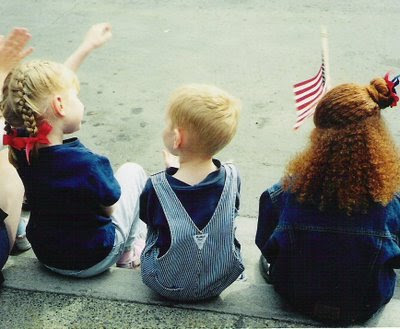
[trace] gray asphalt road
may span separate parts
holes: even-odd
[[[291,85],[314,75],[320,66],[320,25],[326,25],[329,35],[331,77],[333,85],[346,82],[368,83],[373,77],[380,76],[391,69],[400,74],[400,44],[397,40],[398,18],[400,14],[400,1],[383,1],[262,0],[191,0],[181,1],[141,0],[88,1],[2,0],[0,4],[1,33],[6,33],[14,26],[27,26],[33,34],[32,45],[36,48],[32,58],[44,58],[62,62],[79,43],[86,30],[94,23],[108,21],[112,23],[114,36],[110,43],[93,53],[80,69],[81,97],[86,107],[83,129],[77,134],[88,147],[109,157],[115,168],[127,161],[139,162],[149,173],[160,170],[163,164],[161,154],[162,145],[161,134],[164,123],[164,110],[169,94],[178,86],[193,82],[214,84],[241,98],[243,106],[238,133],[233,141],[218,157],[222,160],[233,160],[240,168],[242,181],[241,217],[257,217],[258,198],[262,191],[281,177],[286,161],[305,145],[312,127],[311,120],[295,132],[292,128],[296,118]],[[113,327],[106,314],[122,327],[154,325],[168,327],[191,326],[204,327],[245,327],[292,326],[291,322],[267,320],[253,317],[207,313],[207,322],[200,319],[204,312],[189,310],[174,310],[146,305],[139,305],[116,300],[103,300],[85,296],[71,296],[51,294],[41,291],[36,294],[7,288],[1,297],[1,324],[8,329],[10,323],[20,327],[74,328],[85,322],[86,327]],[[400,144],[399,109],[387,109],[384,114],[396,140]],[[140,320],[128,322],[122,313],[128,311]],[[390,326],[398,312],[393,310],[388,313]],[[145,317],[149,322],[142,323],[140,317]],[[241,307],[233,302],[231,307]],[[13,313],[18,321],[13,323]]]
[[[34,33],[32,43],[36,49],[33,58],[48,58],[62,62],[79,42],[87,28],[95,22],[108,21],[113,24],[114,38],[108,45],[94,53],[80,69],[81,97],[86,106],[85,122],[79,135],[85,144],[97,152],[107,155],[116,167],[127,161],[139,162],[149,173],[162,169],[161,134],[164,122],[164,108],[171,91],[182,84],[194,82],[216,84],[242,99],[243,107],[239,130],[235,140],[218,156],[223,160],[234,160],[241,170],[243,184],[241,216],[256,217],[258,208],[258,198],[264,189],[281,177],[286,161],[305,145],[312,126],[311,120],[298,131],[291,130],[296,118],[291,85],[315,74],[320,64],[320,26],[324,23],[329,33],[331,77],[334,85],[345,82],[368,83],[372,77],[383,75],[389,69],[400,70],[400,44],[396,39],[400,6],[399,1],[321,1],[313,0],[195,1],[132,1],[124,0],[108,1],[15,0],[0,2],[1,31],[8,31],[14,25],[27,26]],[[385,114],[398,142],[400,137],[398,109],[392,109]]]

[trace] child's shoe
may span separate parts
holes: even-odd
[[[26,235],[21,235],[23,236],[17,236],[15,242],[15,248],[19,251],[26,251],[30,249],[31,249],[31,245],[26,237]]]
[[[118,261],[117,260],[116,266],[122,268],[126,268],[131,269],[136,268],[141,265],[140,264],[140,257],[143,250],[145,246],[145,240],[141,239],[136,239],[132,245],[132,249],[128,251],[125,251]]]
[[[22,210],[19,225],[18,224],[17,234],[14,246],[18,251],[26,251],[30,249],[31,249],[31,245],[27,239],[26,236],[26,227],[29,220],[30,212],[26,210]]]
[[[138,267],[135,264],[134,259],[133,250],[128,250],[130,251],[125,251],[117,262],[116,265],[117,267],[131,269]]]
[[[145,247],[145,240],[143,239],[136,239],[133,243],[133,251],[134,249],[133,261],[135,264],[135,266],[140,266],[141,262],[140,261],[141,254]]]
[[[259,261],[260,271],[260,272],[263,277],[268,284],[273,284],[273,283],[270,276],[270,265],[267,261],[265,257],[262,254]]]

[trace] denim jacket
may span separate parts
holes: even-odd
[[[393,268],[400,268],[400,196],[396,195],[386,207],[375,203],[366,214],[348,216],[342,212],[332,211],[321,212],[316,207],[298,203],[294,194],[282,190],[282,186],[278,183],[261,194],[256,243],[270,265],[270,276],[276,290],[296,307],[322,320],[345,321],[366,320],[393,296],[396,278]]]

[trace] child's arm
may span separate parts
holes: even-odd
[[[255,242],[259,249],[264,254],[265,249],[268,241],[275,229],[278,224],[280,213],[279,204],[278,206],[279,201],[276,199],[280,199],[282,195],[282,190],[280,185],[275,185],[271,188],[275,191],[275,195],[272,199],[269,189],[263,192],[260,198],[259,203],[259,211],[257,227]]]
[[[100,47],[104,44],[111,38],[112,34],[111,32],[112,28],[109,23],[101,23],[92,26],[88,31],[83,41],[80,45],[68,58],[64,63],[64,64],[72,70],[77,71],[79,67],[89,54],[95,49]]]
[[[5,149],[0,152],[0,209],[7,213],[8,215],[4,221],[8,235],[11,250],[15,240],[18,224],[20,220],[21,209],[24,193],[24,187],[20,178],[16,170],[8,161],[8,151]]]
[[[23,28],[14,28],[10,34],[5,38],[2,36],[0,36],[0,98],[1,96],[1,91],[5,79],[8,74],[21,60],[27,56],[33,51],[32,47],[25,48],[28,42],[31,38],[31,35],[27,29]]]

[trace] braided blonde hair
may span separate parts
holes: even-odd
[[[0,109],[6,121],[6,129],[17,128],[24,128],[30,136],[35,136],[38,131],[38,126],[43,119],[46,118],[47,111],[55,94],[65,91],[72,87],[79,89],[79,83],[75,73],[62,64],[49,61],[37,60],[19,64],[10,72],[4,82],[3,91],[3,98],[0,104]],[[10,148],[10,160],[15,159],[12,148]]]

